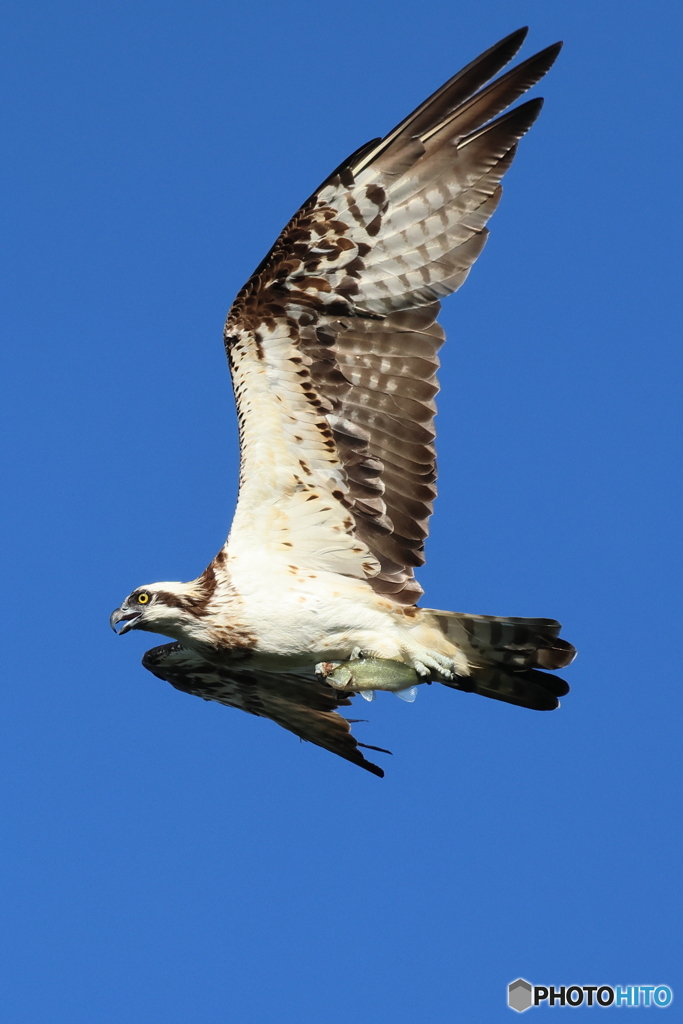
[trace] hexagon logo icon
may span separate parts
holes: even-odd
[[[525,980],[520,978],[509,984],[508,989],[508,1006],[518,1012],[522,1012],[531,1007],[532,1003],[532,985]]]

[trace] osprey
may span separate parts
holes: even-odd
[[[340,165],[301,207],[239,293],[229,313],[224,337],[238,411],[241,456],[239,497],[228,541],[195,581],[154,583],[134,590],[111,616],[111,626],[163,634],[176,641],[146,652],[142,665],[178,689],[262,716],[382,777],[384,771],[367,760],[338,709],[359,694],[371,699],[376,689],[392,690],[411,700],[417,684],[431,681],[534,709],[551,710],[569,687],[544,671],[568,665],[576,653],[554,620],[466,615],[417,607],[422,592],[413,571],[424,562],[424,544],[436,489],[434,430],[437,353],[445,337],[437,321],[439,299],[459,289],[487,239],[486,223],[500,202],[502,177],[512,163],[518,142],[538,116],[543,100],[535,99],[503,112],[549,70],[562,44],[552,45],[491,82],[519,49],[528,29],[520,29],[486,51],[441,87],[387,135],[365,144]]]

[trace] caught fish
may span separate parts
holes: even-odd
[[[316,668],[319,674],[333,687],[361,692],[365,691],[386,690],[395,692],[411,690],[420,680],[415,670],[405,663],[390,659],[360,658],[349,661],[320,663]]]

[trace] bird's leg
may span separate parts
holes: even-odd
[[[446,655],[412,642],[408,642],[402,646],[402,653],[405,659],[423,679],[435,679],[444,678],[450,680],[456,675],[469,675],[470,671],[466,657],[461,650],[455,649],[451,655]]]

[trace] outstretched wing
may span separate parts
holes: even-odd
[[[342,694],[318,679],[312,670],[299,673],[280,673],[256,672],[240,667],[217,667],[178,643],[171,643],[148,650],[142,660],[142,665],[156,676],[171,683],[176,689],[246,711],[252,714],[270,719],[301,738],[324,748],[380,777],[384,776],[383,770],[363,756],[359,747],[389,753],[381,748],[360,743],[351,735],[351,722],[335,712],[338,707],[352,704],[348,694]]]
[[[225,341],[236,393],[241,435],[241,491],[230,538],[231,556],[262,557],[264,566],[279,562],[366,579],[378,591],[403,604],[413,604],[422,592],[412,573],[424,560],[424,541],[435,492],[434,426],[437,352],[445,336],[436,321],[439,299],[461,286],[487,237],[485,225],[501,198],[500,180],[512,162],[517,143],[538,116],[542,100],[533,100],[498,116],[547,72],[561,45],[551,46],[485,86],[515,54],[526,34],[525,28],[501,41],[457,74],[388,135],[363,147],[338,169],[300,209],[236,299],[226,323]]]

